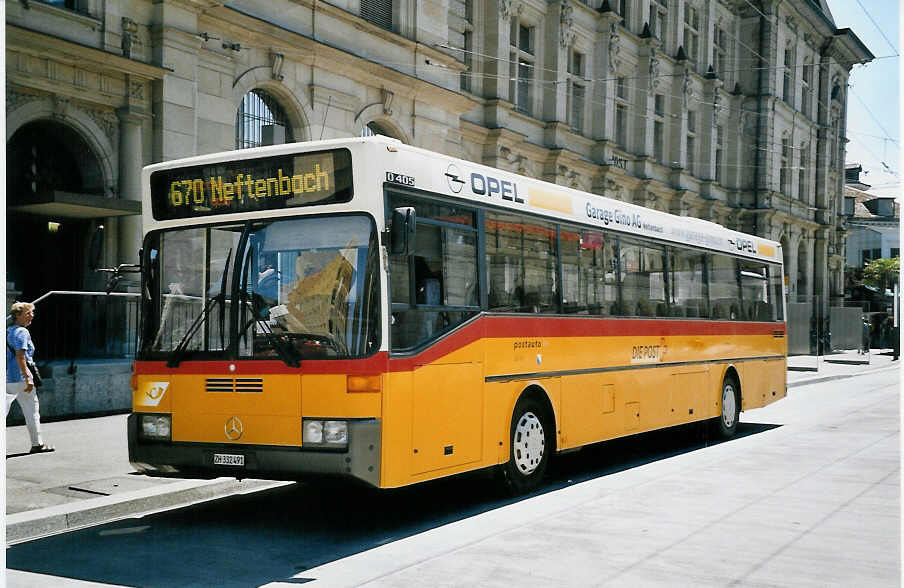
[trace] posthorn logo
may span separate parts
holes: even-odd
[[[460,178],[461,173],[457,166],[454,163],[449,165],[445,173],[450,190],[454,193],[459,193],[466,182]]]
[[[169,385],[169,382],[148,382],[144,388],[144,396],[139,403],[146,406],[158,406],[162,398],[168,389]]]
[[[224,431],[227,438],[232,441],[236,441],[240,439],[243,433],[243,424],[238,417],[233,416],[227,420],[224,427]]]

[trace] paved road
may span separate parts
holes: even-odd
[[[157,586],[291,586],[307,582],[321,586],[645,586],[900,586],[900,505],[899,374],[897,370],[793,388],[781,403],[743,414],[742,437],[715,445],[690,427],[603,444],[563,458],[543,491],[518,501],[499,497],[491,481],[477,474],[391,492],[292,485],[130,519],[12,546],[6,551],[9,586],[114,585]]]

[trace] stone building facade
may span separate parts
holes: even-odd
[[[93,267],[135,262],[140,242],[140,168],[153,162],[259,144],[382,133],[425,148],[682,215],[694,215],[783,243],[790,294],[821,295],[824,304],[842,296],[845,237],[841,216],[848,72],[873,56],[849,29],[837,29],[823,0],[277,0],[22,0],[6,2],[8,294],[31,300],[50,290],[98,290],[105,280]],[[17,242],[36,242],[38,263],[13,255]]]

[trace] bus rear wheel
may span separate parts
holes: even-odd
[[[523,397],[517,403],[513,412],[510,430],[510,459],[501,467],[505,486],[509,492],[516,495],[528,492],[539,486],[545,474],[553,448],[553,425],[547,409],[536,399],[529,397]]]
[[[732,437],[736,434],[739,421],[741,402],[740,387],[736,378],[732,375],[726,375],[722,383],[721,398],[721,413],[715,422],[715,432],[721,437],[727,439]]]

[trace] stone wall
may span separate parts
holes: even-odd
[[[40,411],[42,421],[58,420],[127,412],[131,410],[132,396],[130,386],[131,369],[132,363],[126,360],[111,360],[107,361],[77,361],[73,364],[66,362],[52,362],[40,368],[44,375],[44,383],[39,392]],[[14,403],[7,418],[7,426],[24,424],[24,419],[18,403]]]

